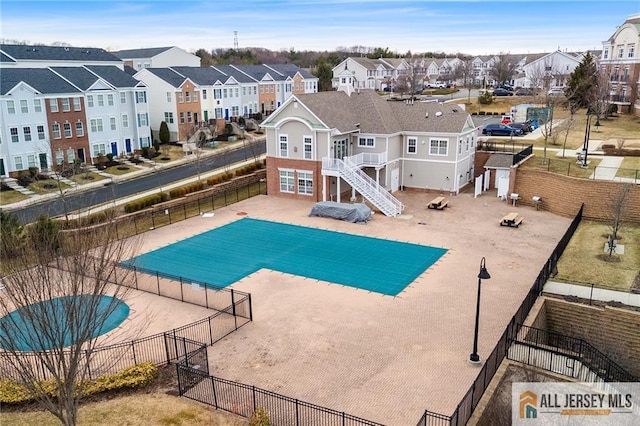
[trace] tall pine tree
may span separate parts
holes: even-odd
[[[588,52],[581,62],[570,75],[565,90],[565,94],[572,107],[576,108],[589,108],[596,100],[597,85],[598,83],[597,68],[593,56]]]

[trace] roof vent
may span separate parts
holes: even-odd
[[[452,112],[457,113],[458,111],[459,110],[454,108],[453,107]]]
[[[425,114],[425,118],[429,118],[429,112],[426,112]]]
[[[435,114],[437,118],[438,117],[442,116],[442,112],[441,111],[437,111]]]

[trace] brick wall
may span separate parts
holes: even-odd
[[[566,176],[539,170],[518,168],[515,174],[514,192],[520,194],[519,204],[533,206],[532,199],[533,195],[543,197],[539,208],[566,217],[573,217],[583,202],[585,207],[583,214],[585,219],[608,219],[612,213],[612,197],[622,189],[623,184],[617,182],[583,179]],[[640,224],[640,185],[634,184],[628,196],[627,207],[625,211],[628,220]]]
[[[640,377],[640,312],[612,307],[597,307],[550,298],[545,298],[545,306],[544,313],[547,330],[561,334],[583,339],[608,356],[634,376]]]
[[[304,200],[307,201],[322,201],[322,179],[327,178],[322,175],[322,162],[318,161],[300,160],[275,157],[267,157],[267,193],[273,195],[284,198]],[[280,186],[279,169],[285,169],[313,171],[313,195],[298,194],[297,181],[297,171],[294,175],[295,189],[296,193],[288,193],[280,192]]]

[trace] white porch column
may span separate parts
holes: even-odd
[[[340,187],[341,187],[340,181],[341,181],[340,177],[336,177],[336,192],[337,190],[336,199],[339,204],[341,201],[341,191]]]

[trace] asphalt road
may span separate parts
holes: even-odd
[[[146,191],[158,189],[160,186],[198,175],[198,167],[201,173],[221,168],[226,165],[252,158],[266,152],[266,143],[262,141],[248,146],[243,146],[237,149],[224,152],[211,156],[201,158],[199,168],[195,161],[164,169],[159,169],[157,172],[117,183],[80,192],[49,200],[20,209],[11,210],[23,224],[35,221],[38,216],[42,214],[52,217],[64,215],[65,211],[70,212],[100,204]]]

